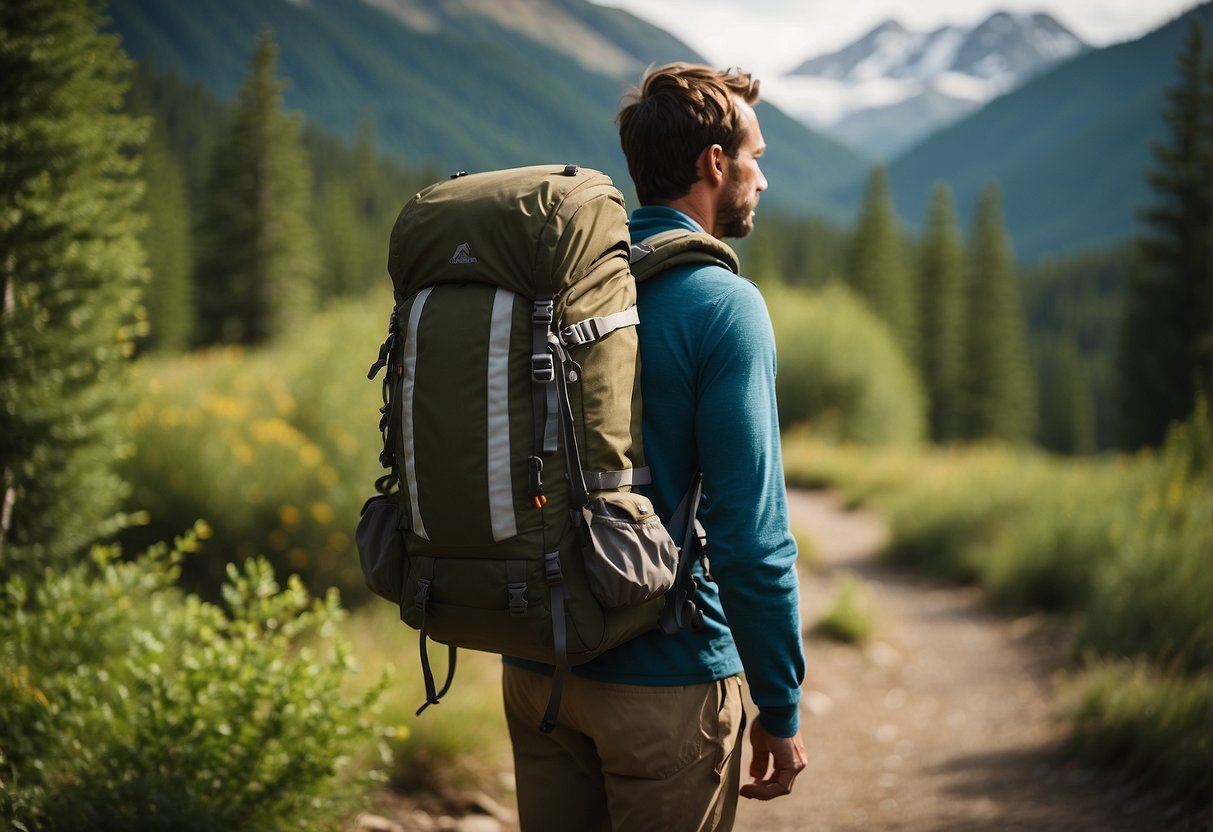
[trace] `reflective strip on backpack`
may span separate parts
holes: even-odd
[[[402,359],[403,370],[401,390],[402,402],[402,442],[404,450],[404,474],[410,501],[413,533],[424,539],[429,539],[420,513],[417,484],[413,408],[416,374],[418,330],[423,309],[433,287],[429,287],[418,292],[414,298],[410,312]]]
[[[494,541],[501,541],[518,535],[515,519],[511,468],[509,404],[509,363],[513,316],[514,294],[499,287],[495,293],[491,316],[488,350],[487,375],[487,469],[489,510]]]

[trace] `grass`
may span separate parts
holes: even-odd
[[[829,609],[812,627],[812,633],[847,644],[864,645],[875,632],[876,626],[872,603],[870,597],[856,578],[848,574],[844,576]]]
[[[1193,677],[1162,673],[1143,660],[1130,662],[1098,663],[1070,677],[1062,688],[1060,710],[1072,726],[1070,744],[1077,755],[1096,763],[1114,760],[1129,777],[1170,797],[1198,807],[1207,807],[1213,796],[1213,733],[1210,728],[1213,711],[1213,674],[1205,673]]]
[[[391,683],[380,698],[381,719],[386,743],[391,753],[388,782],[393,789],[407,794],[450,798],[460,790],[478,789],[492,794],[499,790],[497,774],[510,766],[510,748],[500,691],[501,657],[462,649],[458,654],[457,671],[451,689],[438,705],[427,708],[420,716],[415,713],[426,697],[419,656],[418,633],[401,622],[396,608],[383,601],[354,611],[344,625],[346,638],[350,641],[367,678],[377,678],[384,669],[391,672]],[[430,642],[429,651],[434,672],[439,684],[445,679],[447,647]]]

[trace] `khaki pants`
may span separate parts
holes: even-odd
[[[745,725],[740,678],[735,676],[709,684],[671,687],[610,684],[569,676],[565,684],[557,727],[548,735],[537,730],[550,695],[550,678],[506,665],[503,676],[504,702],[513,747],[521,828],[526,832],[726,832],[733,827],[740,781],[741,750],[739,744]]]

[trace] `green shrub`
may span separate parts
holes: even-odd
[[[817,436],[803,424],[784,432],[782,440],[785,477],[789,485],[808,489],[830,488],[840,492],[849,507],[880,504],[883,498],[906,489],[920,477],[926,456],[921,446],[882,446],[877,453],[859,444],[838,444]]]
[[[236,561],[264,552],[281,575],[299,573],[313,593],[335,585],[351,605],[368,598],[351,537],[362,504],[382,470],[377,462],[382,441],[377,429],[380,387],[365,376],[386,329],[388,309],[367,301],[340,304],[273,346],[251,351],[229,348],[172,359],[148,359],[135,366],[141,401],[131,416],[136,451],[122,473],[135,489],[129,505],[150,515],[150,526],[123,538],[129,548],[145,547],[204,516],[214,527],[213,549]],[[225,560],[204,554],[185,563],[186,584],[213,595],[224,574]]]
[[[1079,754],[1093,763],[1114,766],[1174,799],[1182,800],[1197,808],[1207,808],[1209,797],[1213,792],[1213,733],[1208,722],[1213,711],[1213,676],[1206,674],[1190,678],[1161,674],[1141,661],[1097,665],[1071,677],[1062,688],[1060,710],[1072,725],[1071,744]]]
[[[335,591],[322,600],[312,598],[295,577],[281,590],[265,560],[251,558],[241,570],[230,566],[223,593],[226,609],[180,592],[175,583],[182,552],[196,548],[196,536],[189,535],[172,551],[161,545],[132,561],[98,549],[94,560],[61,573],[47,571],[32,595],[18,577],[5,582],[0,639],[4,646],[0,698],[0,809],[13,827],[33,829],[260,830],[337,828],[350,811],[350,800],[368,786],[346,771],[349,755],[374,737],[373,709],[383,683],[349,698],[341,690],[354,666],[349,646],[333,632],[342,615]]]
[[[1132,505],[1125,507],[1127,522],[1115,549],[1096,577],[1078,639],[1079,649],[1126,657],[1148,657],[1160,667],[1174,666],[1192,672],[1213,669],[1213,616],[1210,612],[1213,595],[1213,462],[1209,458],[1209,427],[1199,414],[1193,420],[1172,430],[1160,459],[1145,458],[1138,463],[1150,473]]]
[[[418,647],[418,632],[401,623],[398,610],[384,601],[368,604],[351,615],[344,628],[361,663],[371,675],[391,670],[392,682],[381,697],[381,722],[392,727],[389,743],[393,760],[388,782],[399,791],[445,796],[454,788],[474,786],[488,793],[496,790],[498,773],[511,767],[509,738],[501,702],[501,656],[468,650],[459,650],[456,675],[450,691],[439,704],[415,714],[425,697]],[[439,685],[445,679],[447,647],[430,641],[428,647],[433,669]]]
[[[1123,467],[1113,462],[1093,461],[1077,467],[1051,459],[1049,477],[1033,479],[1034,486],[1011,521],[1005,524],[980,566],[981,582],[997,606],[1016,611],[1075,611],[1087,608],[1094,582],[1113,555],[1120,535],[1124,534],[1126,507],[1132,498],[1133,486]]]
[[[878,503],[888,513],[892,536],[886,555],[893,562],[903,564],[936,577],[960,581],[980,581],[988,565],[990,551],[1004,530],[1016,526],[1036,493],[1048,483],[1051,472],[1040,456],[1012,452],[997,445],[942,452],[920,460],[919,476],[901,490],[888,495]]]
[[[840,285],[834,285],[814,294],[790,289],[771,289],[766,291],[777,343],[779,365],[777,383],[781,426],[787,427],[807,421],[816,436],[868,444],[917,442],[924,436],[925,401],[918,376],[901,352],[886,325],[876,318],[856,296]]]
[[[828,611],[814,625],[813,632],[838,641],[850,644],[863,644],[870,638],[875,630],[875,622],[871,600],[856,578],[848,574],[843,579]]]

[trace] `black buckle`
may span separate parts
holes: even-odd
[[[555,364],[552,354],[534,354],[531,358],[531,372],[532,380],[537,383],[552,383],[555,379]]]
[[[527,585],[525,582],[507,583],[510,612],[512,616],[526,616],[528,603],[527,596]]]
[[[416,606],[423,611],[424,611],[430,595],[430,581],[426,579],[419,579],[417,583],[417,590],[414,601]]]
[[[534,301],[532,313],[532,323],[537,324],[550,325],[554,318],[554,303],[552,299]]]
[[[550,586],[560,585],[563,581],[561,568],[558,553],[554,552],[545,555],[545,577],[546,583]]]

